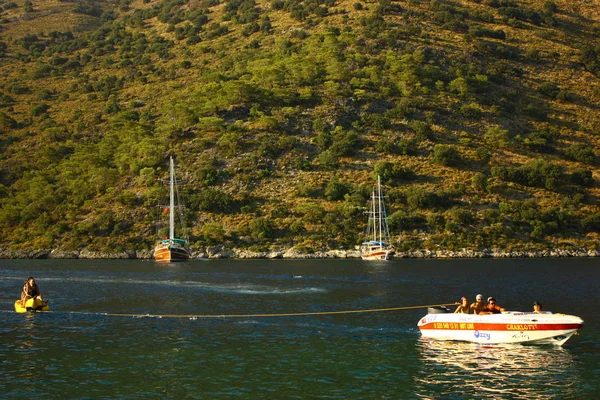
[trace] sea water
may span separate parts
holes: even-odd
[[[199,260],[167,265],[145,260],[0,260],[0,397],[9,399],[28,398],[339,398],[409,398],[595,398],[600,391],[599,291],[600,259],[548,259],[394,260],[386,263],[355,260]],[[570,339],[563,347],[515,345],[492,346],[455,342],[438,342],[422,339],[416,325],[428,305],[452,303],[466,295],[473,302],[477,293],[495,297],[500,305],[510,310],[531,310],[533,301],[538,299],[546,310],[580,316],[586,321],[580,335]],[[53,310],[47,313],[15,314],[13,304],[19,296],[23,281],[33,275]],[[403,308],[391,311],[293,316],[242,316],[261,314],[325,313],[330,311],[375,310],[383,308]]]

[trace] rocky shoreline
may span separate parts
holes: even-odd
[[[518,251],[506,251],[493,249],[477,250],[463,249],[459,251],[439,250],[428,250],[424,249],[396,253],[395,258],[433,259],[470,258],[554,258],[577,257],[600,257],[600,250],[571,249],[528,250]],[[328,250],[309,253],[300,252],[293,248],[274,251],[256,252],[245,249],[227,248],[220,245],[193,252],[193,258],[198,259],[333,259],[360,258],[360,250]],[[87,249],[77,250],[44,249],[30,251],[20,250],[6,250],[0,251],[0,259],[152,259],[152,250],[134,250],[111,253],[91,251]]]

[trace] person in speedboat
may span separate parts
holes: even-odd
[[[505,309],[497,304],[496,305],[496,301],[493,297],[489,297],[488,299],[488,303],[484,311],[479,314],[497,314],[501,313],[506,310]]]
[[[21,295],[21,302],[24,308],[27,300],[31,298],[38,299],[43,302],[42,295],[38,286],[33,277],[29,277],[25,282]]]
[[[542,313],[542,304],[537,301],[534,301],[533,306],[533,312],[536,313]]]
[[[454,313],[458,313],[469,314],[470,312],[470,307],[467,298],[463,296],[462,298],[461,296],[461,302],[458,306]]]
[[[483,296],[479,293],[476,297],[476,302],[472,303],[470,307],[473,311],[474,314],[479,314],[483,311],[485,311],[486,306],[483,302]]]

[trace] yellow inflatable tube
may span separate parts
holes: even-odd
[[[49,311],[50,309],[47,301],[43,301],[38,299],[29,298],[26,302],[25,306],[22,305],[21,300],[15,300],[15,311],[18,313],[24,313],[28,311]]]

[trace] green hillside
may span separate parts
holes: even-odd
[[[392,233],[398,249],[502,249],[597,248],[600,225],[599,189],[600,101],[600,10],[594,3],[559,0],[368,1],[318,0],[139,0],[128,1],[0,0],[0,241],[6,250],[81,249],[104,252],[151,248],[156,236],[157,205],[163,196],[169,155],[175,156],[178,172],[188,184],[181,188],[194,250],[213,245],[261,250],[297,247],[301,251],[350,248],[361,242],[366,222],[365,207],[377,174],[381,175],[388,203]]]

